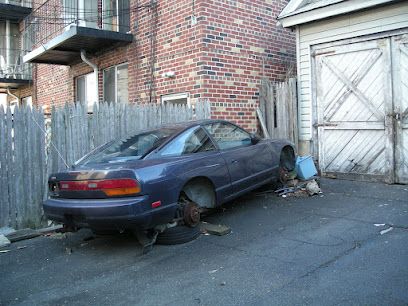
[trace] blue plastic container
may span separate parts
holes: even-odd
[[[311,156],[298,156],[296,160],[296,170],[298,178],[305,180],[309,179],[317,174],[317,170]]]

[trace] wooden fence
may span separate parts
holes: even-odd
[[[79,104],[70,104],[58,109],[53,108],[51,115],[45,117],[42,111],[29,108],[15,108],[13,112],[10,108],[4,109],[0,105],[0,227],[7,226],[16,228],[31,227],[37,227],[43,224],[42,201],[48,197],[47,179],[50,173],[63,170],[91,150],[104,143],[147,128],[152,128],[167,123],[179,122],[194,119],[204,119],[210,117],[210,106],[208,101],[202,101],[195,105],[195,111],[191,107],[171,104],[163,105],[109,104],[104,103],[94,107],[93,113],[88,114],[86,106]]]
[[[292,78],[285,82],[272,82],[268,80],[263,80],[260,92],[260,109],[264,120],[265,126],[271,138],[281,138],[290,140],[297,145],[298,143],[298,125],[296,79]]]

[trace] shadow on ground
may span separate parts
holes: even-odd
[[[132,235],[102,236],[93,237],[87,229],[72,234],[41,237],[12,244],[8,253],[0,253],[0,305],[126,305],[130,304],[153,305],[238,305],[352,304],[382,304],[407,305],[408,298],[408,187],[324,179],[322,183],[323,195],[307,198],[280,198],[271,193],[254,192],[226,205],[206,217],[207,222],[226,224],[232,228],[232,233],[226,236],[203,236],[185,245],[171,246],[155,246],[152,252],[142,256],[140,247]],[[392,227],[387,233],[380,233]]]

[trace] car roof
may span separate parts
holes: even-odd
[[[160,126],[159,128],[169,128],[186,129],[195,126],[208,124],[213,123],[222,122],[226,122],[230,123],[229,121],[218,119],[201,119],[199,120],[192,120],[183,122],[175,123],[171,123]]]
[[[225,120],[219,119],[202,119],[198,120],[192,120],[183,122],[173,123],[169,123],[165,124],[155,127],[151,127],[147,129],[143,130],[141,130],[136,133],[128,134],[133,136],[135,135],[152,132],[152,131],[156,131],[162,129],[169,129],[174,130],[174,132],[173,136],[175,136],[184,131],[195,126],[201,126],[206,124],[222,122],[230,123],[235,125],[235,124]],[[174,137],[170,137],[170,139],[172,138]]]

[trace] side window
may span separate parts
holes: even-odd
[[[251,139],[250,134],[238,127],[234,125],[228,123],[224,123],[215,123],[204,126],[211,135],[221,150],[244,146],[248,146],[251,145]]]
[[[174,139],[166,146],[165,146],[161,152],[161,156],[180,156],[184,154],[188,154],[208,151],[212,151],[216,149],[210,138],[208,136],[206,132],[200,127],[194,127],[184,132],[180,135]]]

